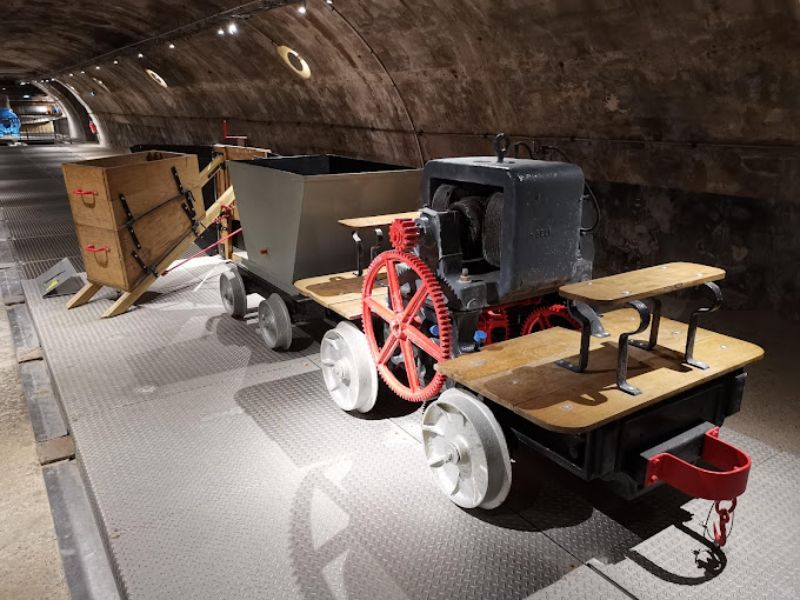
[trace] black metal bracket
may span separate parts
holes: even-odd
[[[149,274],[156,278],[160,275],[152,266],[146,265],[142,259],[137,252],[133,251],[132,255],[135,260],[145,273]]]
[[[119,194],[120,202],[126,216],[126,221],[124,225],[127,229],[137,250],[141,250],[141,245],[135,232],[134,225],[136,221],[130,209],[124,194]]]
[[[374,260],[377,255],[381,253],[381,245],[384,239],[384,234],[381,228],[377,227],[374,230],[376,237],[376,243],[370,247],[370,261]]]
[[[688,328],[684,362],[694,367],[704,370],[708,369],[709,365],[694,358],[693,354],[697,328],[699,324],[700,317],[705,314],[711,313],[716,311],[721,307],[722,301],[722,294],[721,290],[717,284],[713,282],[705,282],[702,287],[711,291],[713,295],[713,304],[709,306],[701,307],[694,311],[691,315]]]
[[[653,305],[651,321],[651,327],[649,340],[631,340],[630,344],[640,349],[651,350],[657,345],[662,308],[662,302],[660,298],[650,298]]]
[[[649,310],[645,304],[639,300],[632,300],[626,304],[634,309],[639,313],[640,321],[638,328],[634,331],[624,333],[620,335],[619,339],[617,369],[617,386],[623,391],[632,395],[639,395],[642,391],[627,382],[628,355],[629,337],[640,333],[646,329],[650,323],[650,314]]]
[[[356,276],[361,277],[363,274],[362,256],[363,254],[363,243],[361,238],[357,230],[353,230],[352,237],[356,245]]]
[[[579,303],[568,302],[569,313],[581,324],[581,338],[579,360],[577,364],[562,358],[555,363],[563,367],[578,373],[584,372],[588,365],[590,341],[593,334],[592,329],[592,319],[584,310],[580,310]]]

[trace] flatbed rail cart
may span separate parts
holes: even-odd
[[[598,279],[591,279],[592,263],[582,248],[593,227],[585,227],[582,213],[584,177],[576,165],[530,160],[505,160],[502,139],[496,160],[484,157],[433,160],[424,169],[422,208],[418,216],[396,218],[388,230],[393,249],[375,255],[363,275],[344,273],[295,281],[296,290],[343,318],[321,341],[322,376],[334,402],[344,410],[367,412],[375,405],[379,377],[398,395],[411,402],[428,402],[422,421],[423,448],[436,483],[453,502],[465,508],[496,508],[506,499],[511,483],[511,462],[506,439],[510,434],[585,480],[603,480],[625,498],[632,498],[664,482],[691,496],[713,500],[720,519],[713,532],[717,544],[725,544],[730,516],[747,484],[751,461],[747,454],[718,438],[719,425],[740,408],[748,364],[760,359],[764,352],[755,345],[698,327],[701,316],[720,307],[723,270],[693,263],[671,263]],[[662,296],[693,287],[712,298],[684,323],[661,316]],[[499,339],[491,339],[490,330],[500,322]],[[352,323],[361,319],[363,332]]]

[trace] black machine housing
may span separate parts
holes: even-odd
[[[422,208],[419,220],[420,238],[418,244],[419,255],[441,280],[454,317],[459,343],[454,349],[456,354],[469,350],[480,313],[484,308],[540,297],[554,292],[564,284],[591,278],[592,266],[590,236],[582,229],[584,178],[581,168],[569,163],[522,159],[499,159],[490,157],[464,157],[433,160],[426,163],[423,174]]]

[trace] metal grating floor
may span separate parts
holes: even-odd
[[[430,480],[419,443],[419,413],[406,403],[382,397],[375,414],[360,418],[338,411],[326,396],[317,364],[318,334],[296,329],[297,340],[289,353],[275,353],[263,347],[253,319],[238,322],[223,315],[216,287],[221,263],[203,258],[159,280],[147,302],[112,320],[98,319],[110,302],[107,292],[85,307],[66,312],[63,298],[41,299],[30,281],[23,286],[77,447],[78,456],[102,522],[121,587],[130,599],[187,598],[477,598],[674,598],[678,597],[797,598],[800,572],[793,563],[792,538],[800,525],[790,503],[796,499],[800,464],[797,458],[728,429],[722,434],[750,452],[755,464],[748,493],[741,500],[730,545],[721,553],[712,554],[700,535],[709,504],[663,488],[628,504],[572,477],[532,452],[516,453],[511,497],[498,511],[462,511],[443,498]]]

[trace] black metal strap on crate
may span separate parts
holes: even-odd
[[[181,205],[190,222],[191,229],[195,235],[199,235],[198,230],[198,224],[194,197],[192,191],[183,187],[177,168],[174,165],[171,170],[179,195],[183,196],[186,202]]]
[[[158,271],[152,266],[146,264],[141,257],[135,250],[132,253],[133,258],[142,269],[145,273],[157,278],[159,275]]]
[[[131,237],[135,247],[138,251],[142,247],[136,234],[134,227],[136,220],[130,209],[124,194],[119,194],[120,202],[126,216],[125,228],[126,227]]]

